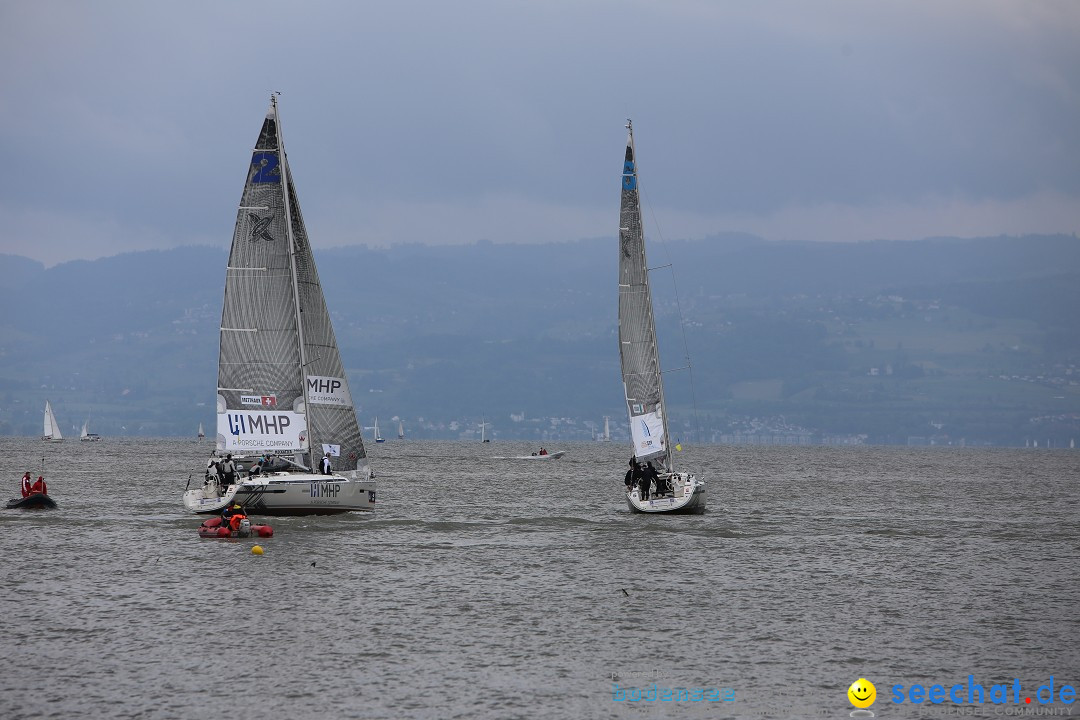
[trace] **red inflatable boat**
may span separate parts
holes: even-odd
[[[272,526],[260,524],[251,524],[247,526],[242,525],[239,530],[231,530],[223,525],[221,517],[212,517],[204,522],[198,529],[199,536],[203,538],[242,538],[253,537],[266,538],[274,536]]]

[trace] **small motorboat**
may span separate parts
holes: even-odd
[[[518,459],[533,460],[549,460],[558,459],[565,455],[565,451],[546,452],[535,454],[528,456],[524,456]]]
[[[33,493],[28,496],[23,498],[14,498],[9,501],[6,506],[7,509],[56,509],[57,503],[45,493]]]
[[[212,517],[202,523],[198,530],[199,536],[203,538],[243,538],[252,537],[267,538],[273,536],[273,530],[271,526],[263,524],[251,524],[249,520],[245,518],[238,530],[233,530],[222,524],[222,517]]]
[[[496,456],[491,459],[514,460],[554,460],[563,457],[566,453],[566,451],[556,451],[540,454],[536,453],[526,456]]]

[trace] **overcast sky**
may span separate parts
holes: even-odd
[[[228,245],[252,149],[272,91],[279,91],[284,137],[304,214],[315,248],[354,244],[513,242],[544,243],[616,235],[625,118],[632,117],[650,229],[671,240],[744,230],[774,240],[912,239],[938,235],[969,236],[1080,231],[1080,2],[1069,0],[730,1],[726,0],[334,0],[276,1],[0,0],[0,250],[52,263],[189,244]]]

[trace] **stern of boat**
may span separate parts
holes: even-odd
[[[642,500],[637,487],[627,493],[627,503],[630,511],[640,513],[695,514],[704,514],[706,505],[705,481],[690,473],[673,473],[670,479],[673,490],[673,494],[660,498],[653,497],[648,500]]]
[[[212,485],[187,490],[183,496],[183,501],[186,508],[193,512],[203,514],[220,512],[233,501],[237,493],[237,485],[229,485],[224,494],[219,495]]]

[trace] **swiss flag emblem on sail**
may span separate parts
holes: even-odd
[[[276,407],[276,396],[262,396],[261,401],[262,406],[267,407]]]

